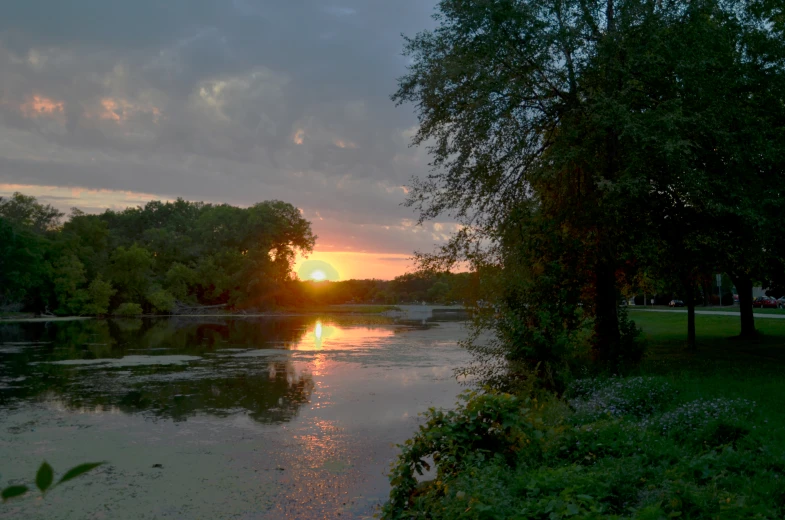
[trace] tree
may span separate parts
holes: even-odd
[[[175,303],[174,297],[171,293],[159,288],[150,292],[147,297],[147,300],[150,304],[155,312],[170,312],[174,309]]]
[[[619,27],[630,27],[649,16],[651,2],[613,2],[554,0],[547,2],[504,0],[477,2],[446,0],[439,3],[436,29],[406,40],[405,53],[412,62],[393,100],[415,104],[420,124],[413,144],[428,144],[434,170],[425,181],[414,180],[408,204],[420,210],[420,222],[447,213],[464,225],[449,244],[434,255],[421,255],[424,265],[446,267],[462,260],[476,265],[503,265],[501,242],[506,233],[500,231],[527,203],[537,207],[536,211],[570,229],[570,233],[582,238],[591,274],[588,279],[590,303],[583,309],[593,317],[594,348],[599,359],[612,360],[619,356],[622,343],[616,281],[625,236],[619,229],[619,217],[631,203],[624,196],[634,190],[638,180],[622,167],[623,152],[615,103],[621,90],[623,50],[619,44]]]
[[[151,278],[153,263],[153,255],[145,249],[134,244],[128,248],[120,246],[111,255],[109,271],[111,275],[111,279],[118,289],[120,298],[125,301],[139,302],[144,301]]]
[[[763,2],[700,0],[684,5],[663,32],[658,48],[653,50],[651,38],[644,43],[663,63],[642,70],[661,79],[644,78],[651,117],[642,124],[657,125],[664,131],[644,130],[637,133],[660,138],[634,149],[640,154],[636,162],[648,173],[651,201],[656,201],[672,219],[668,225],[660,224],[660,235],[669,246],[677,261],[690,302],[696,278],[705,272],[722,271],[729,273],[739,291],[741,312],[741,336],[755,335],[751,303],[753,282],[765,280],[774,266],[781,265],[782,249],[778,247],[778,222],[785,206],[785,163],[782,136],[785,131],[785,51],[781,29],[777,29],[777,10]],[[694,318],[690,320],[690,343],[694,344]]]
[[[61,313],[107,313],[110,306],[132,301],[148,310],[168,311],[173,308],[175,298],[194,303],[225,303],[244,306],[273,304],[290,281],[293,262],[298,252],[310,253],[316,240],[307,221],[294,206],[280,201],[265,201],[247,208],[191,202],[180,199],[174,202],[151,201],[143,207],[129,208],[119,212],[108,210],[100,215],[88,215],[74,207],[63,227],[59,225],[60,213],[50,206],[38,203],[34,197],[16,194],[11,199],[0,199],[0,252],[0,305],[43,310],[50,304]],[[95,281],[90,287],[84,287],[88,280]]]
[[[60,211],[50,205],[37,202],[36,198],[32,196],[26,196],[16,191],[10,198],[0,197],[0,217],[4,218],[16,225],[26,227],[39,234],[56,229],[59,225],[60,219],[63,215]]]
[[[552,271],[578,283],[568,293],[588,300],[582,315],[592,318],[595,357],[606,360],[618,359],[626,343],[617,311],[619,276],[631,266],[646,267],[635,257],[638,243],[661,243],[661,253],[676,254],[681,260],[666,269],[692,294],[696,280],[710,267],[723,266],[726,272],[751,271],[740,282],[761,278],[761,265],[768,265],[775,246],[768,243],[763,208],[782,209],[782,62],[782,29],[774,4],[728,0],[690,2],[630,0],[532,2],[521,0],[473,2],[444,0],[438,5],[437,28],[407,40],[406,51],[412,63],[393,99],[414,103],[421,123],[413,144],[428,144],[434,170],[425,181],[414,181],[409,204],[420,210],[421,222],[447,213],[464,225],[449,244],[435,254],[419,256],[425,267],[444,267],[460,259],[520,281],[518,289],[509,284],[497,293],[522,308],[508,310],[529,327],[546,327],[536,316],[538,299],[519,298],[522,291],[537,295],[537,279]],[[513,249],[529,243],[552,222],[554,240],[540,241],[536,250],[520,254]],[[766,177],[777,176],[774,186],[766,186]],[[688,334],[694,344],[694,318]],[[676,233],[667,232],[668,226],[680,226]],[[749,331],[743,317],[742,334]],[[557,319],[553,324],[576,323]],[[524,335],[517,341],[534,341]],[[717,223],[729,222],[721,231]]]
[[[197,283],[197,277],[194,270],[180,263],[174,262],[164,276],[164,287],[177,299],[182,300],[186,300],[190,293],[191,288]]]
[[[40,304],[32,303],[36,298],[36,294],[44,285],[47,275],[45,260],[45,255],[49,245],[46,239],[36,234],[23,226],[15,225],[5,217],[0,217],[0,307],[22,308],[26,303],[42,309]]]
[[[82,286],[86,283],[85,270],[83,265],[75,255],[71,254],[64,254],[57,259],[53,267],[53,279],[54,291],[57,302],[57,313],[65,315],[74,314],[80,314],[87,303],[89,299],[89,294]]]
[[[103,280],[100,276],[93,280],[87,289],[89,297],[89,301],[83,308],[85,314],[100,315],[108,314],[111,298],[116,292],[111,283]]]

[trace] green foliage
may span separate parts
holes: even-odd
[[[543,434],[536,426],[539,420],[531,414],[536,403],[507,394],[466,392],[460,396],[463,403],[454,410],[444,411],[431,408],[426,414],[427,422],[419,428],[418,433],[401,446],[401,453],[391,472],[391,482],[393,490],[384,512],[391,518],[397,518],[399,513],[407,509],[411,497],[418,485],[417,475],[423,475],[423,469],[429,470],[430,466],[425,458],[432,458],[436,470],[435,485],[437,494],[443,493],[442,484],[457,476],[464,468],[490,461],[494,463],[499,461],[514,464],[521,455],[533,452],[532,445],[542,438]]]
[[[0,306],[11,305],[18,302],[20,306],[34,307],[40,307],[40,297],[36,299],[37,293],[43,291],[48,273],[45,258],[49,245],[44,237],[38,235],[31,230],[14,223],[8,218],[0,216]]]
[[[28,490],[29,490],[27,486],[19,485],[15,485],[4,488],[0,494],[2,497],[3,502],[9,499],[24,495]]]
[[[95,463],[84,463],[74,467],[67,471],[61,478],[58,482],[58,485],[67,482],[76,478],[104,464],[106,462],[97,462]]]
[[[0,197],[0,218],[7,220],[17,227],[30,229],[32,231],[39,234],[56,229],[59,226],[60,220],[63,214],[50,205],[39,204],[34,196],[27,196],[16,191],[10,198]]]
[[[197,285],[197,275],[194,270],[178,262],[174,262],[165,274],[164,281],[164,286],[174,298],[181,300],[186,300],[190,292],[191,288]]]
[[[773,3],[700,0],[690,2],[629,0],[536,2],[527,0],[480,2],[441,0],[433,27],[405,40],[404,53],[410,61],[393,100],[414,106],[420,123],[412,144],[428,146],[433,168],[428,178],[413,179],[407,204],[419,210],[421,222],[447,215],[462,224],[442,248],[417,257],[423,267],[443,270],[467,262],[494,291],[485,289],[477,327],[492,330],[496,342],[474,348],[481,379],[494,383],[509,369],[512,381],[533,375],[558,389],[575,356],[590,346],[590,358],[607,366],[621,366],[640,359],[644,353],[634,326],[618,313],[619,288],[655,276],[692,294],[697,281],[708,273],[727,271],[741,294],[751,295],[753,280],[782,276],[785,246],[779,224],[785,205],[785,139],[785,57],[779,9]],[[751,303],[742,297],[742,335],[755,334]]]
[[[513,463],[489,457],[469,461],[445,480],[434,479],[416,485],[409,495],[393,488],[391,497],[398,497],[395,508],[390,501],[384,508],[386,518],[472,519],[499,518],[660,519],[669,518],[718,519],[776,519],[785,515],[785,440],[781,434],[785,420],[780,408],[783,389],[782,367],[785,357],[782,347],[785,325],[781,320],[766,320],[766,337],[747,341],[736,339],[740,327],[736,317],[699,315],[696,323],[699,335],[707,342],[694,351],[684,349],[686,314],[630,311],[641,325],[649,348],[640,370],[644,375],[631,377],[583,378],[570,382],[562,400],[545,400],[536,413],[544,422],[535,426],[545,434],[532,448],[541,448],[540,453],[525,452]],[[442,432],[461,428],[457,421]],[[420,431],[419,439],[429,433]]]
[[[52,483],[54,479],[54,475],[52,467],[46,462],[43,462],[38,471],[36,475],[35,482],[38,489],[43,493],[45,493]]]
[[[89,463],[85,463],[74,467],[67,471],[53,487],[54,477],[54,470],[48,463],[44,461],[39,468],[35,477],[35,485],[40,491],[42,495],[52,488],[85,474],[93,469],[105,464],[105,462]],[[0,493],[3,502],[13,498],[19,497],[25,494],[30,490],[26,485],[13,485],[3,489]]]
[[[52,274],[55,297],[58,303],[57,313],[64,315],[80,314],[87,303],[89,296],[88,292],[82,288],[86,281],[84,266],[74,254],[65,254],[57,259],[54,264]]]
[[[117,212],[109,210],[99,215],[87,215],[75,208],[63,226],[59,225],[60,213],[28,196],[16,194],[8,199],[0,198],[0,307],[38,311],[53,310],[59,314],[103,314],[123,301],[139,301],[145,311],[166,312],[173,308],[175,299],[191,304],[227,304],[248,307],[263,307],[274,303],[274,296],[289,282],[296,253],[309,253],[316,241],[309,224],[292,205],[279,201],[267,201],[245,208],[183,201],[167,202],[153,201],[144,206]]]
[[[85,314],[98,315],[103,315],[108,313],[111,298],[116,292],[111,283],[103,280],[100,276],[91,282],[87,290],[89,297],[89,302],[84,306],[83,310]]]
[[[120,298],[142,300],[146,293],[151,281],[153,262],[153,255],[147,250],[134,244],[127,248],[120,246],[111,254],[109,271],[113,283],[118,289]]]
[[[591,422],[603,418],[644,417],[660,411],[667,405],[673,402],[675,397],[675,391],[668,383],[655,378],[634,377],[630,378],[611,378],[607,380],[587,379],[574,381],[567,390],[566,395],[571,397],[568,402],[575,411],[574,419],[585,422]]]
[[[556,519],[561,518],[591,519],[598,518],[634,519],[647,518],[780,518],[785,512],[785,483],[781,474],[785,468],[785,446],[775,441],[776,433],[764,429],[768,418],[756,412],[750,402],[724,399],[681,401],[662,378],[579,382],[572,390],[589,402],[628,406],[627,413],[609,413],[587,420],[555,400],[537,409],[536,416],[545,419],[540,423],[533,422],[531,408],[507,420],[519,425],[521,434],[537,440],[509,456],[508,442],[500,451],[472,454],[466,439],[474,421],[464,411],[480,408],[482,400],[496,409],[505,396],[474,396],[451,415],[432,411],[417,436],[403,447],[390,478],[393,485],[390,501],[383,508],[383,518],[475,519],[500,518]],[[418,484],[410,472],[425,455],[440,455],[443,446],[446,454],[461,453],[463,457],[447,459],[444,469],[437,462],[435,479]],[[658,384],[664,385],[655,406],[642,406],[646,393],[657,392]]]
[[[137,303],[130,303],[126,302],[121,304],[114,310],[113,314],[120,316],[135,316],[139,315],[143,313],[142,306]]]
[[[161,289],[153,290],[147,297],[147,300],[156,312],[171,312],[175,305],[175,300],[174,296],[165,290]]]

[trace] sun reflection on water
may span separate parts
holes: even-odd
[[[300,341],[291,346],[292,350],[305,351],[332,350],[350,350],[360,348],[367,348],[369,344],[383,338],[389,338],[394,336],[394,329],[382,327],[345,327],[332,322],[317,320]]]
[[[315,344],[316,348],[321,348],[321,342],[323,330],[322,329],[322,324],[320,320],[316,322],[316,323],[314,331],[315,340]]]

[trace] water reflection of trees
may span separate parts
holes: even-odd
[[[225,319],[97,320],[79,322],[0,324],[0,406],[10,406],[26,401],[56,401],[68,409],[91,410],[112,410],[182,420],[198,414],[226,415],[244,411],[255,420],[266,424],[290,420],[310,398],[314,381],[308,372],[299,372],[286,354],[286,347],[299,342],[315,318],[290,317],[274,319],[240,320]],[[122,365],[63,365],[50,362],[70,360],[118,360],[127,356],[156,356],[161,355],[198,356],[202,359],[194,363]],[[235,349],[281,349],[281,355],[236,358]]]

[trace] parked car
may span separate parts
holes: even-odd
[[[762,297],[758,297],[753,300],[752,305],[753,307],[762,308],[771,308],[775,309],[779,307],[779,303],[775,298],[769,297],[764,296]]]
[[[777,298],[778,308],[782,309],[785,308],[785,296],[784,296],[778,299]]]
[[[681,300],[673,299],[675,300],[671,300],[668,305],[670,307],[684,307],[684,302]]]

